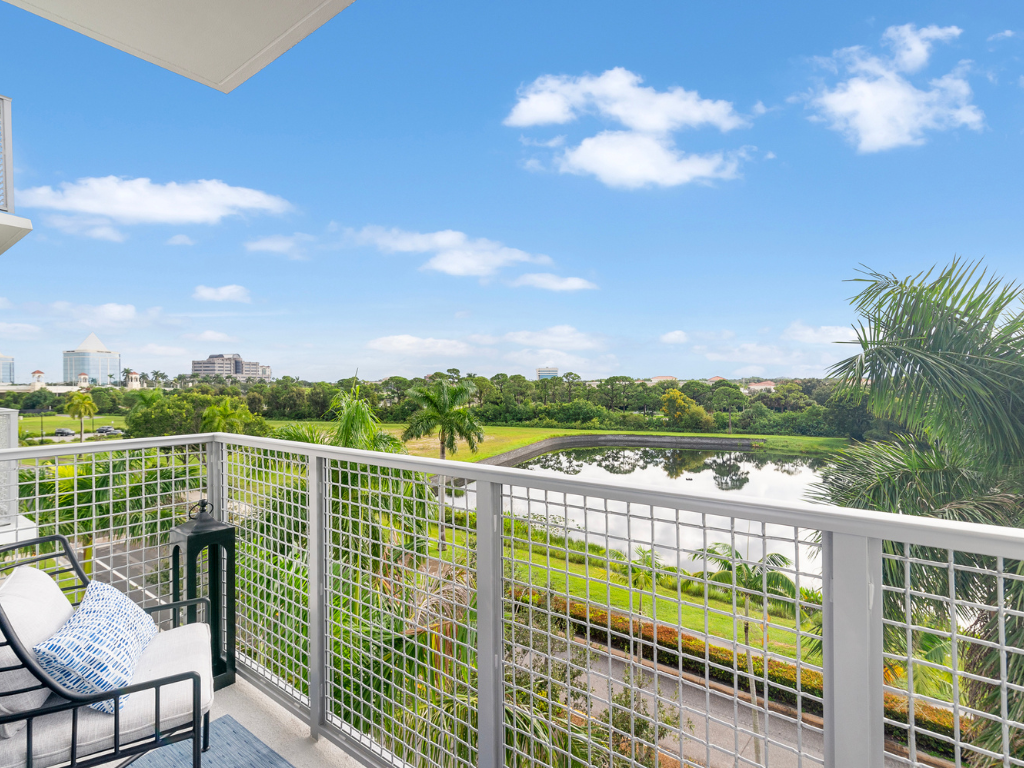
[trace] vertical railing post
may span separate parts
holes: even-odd
[[[213,505],[215,517],[229,523],[227,511],[227,489],[228,485],[227,476],[226,445],[216,438],[212,438],[207,444],[207,479],[206,498]]]
[[[324,640],[326,628],[324,612],[325,591],[324,586],[325,549],[324,532],[326,497],[326,458],[311,456],[308,467],[308,522],[307,526],[308,552],[308,648],[309,723],[310,735],[314,740],[318,739],[325,720],[324,704],[325,700],[325,667],[326,661]]]
[[[11,214],[15,213],[14,201],[13,150],[11,108],[11,99],[0,95],[0,210]]]
[[[9,525],[17,520],[19,499],[18,476],[18,461],[0,461],[0,526]],[[18,424],[19,414],[17,410],[12,409],[0,408],[0,449],[18,448]]]
[[[882,630],[882,572],[881,539],[823,531],[823,643],[825,746],[825,764],[827,768],[882,768],[884,761],[884,724]]]
[[[499,768],[503,765],[504,751],[503,631],[502,620],[504,591],[502,538],[503,532],[502,505],[502,484],[488,481],[476,481],[477,578],[477,653],[478,679],[478,768]]]

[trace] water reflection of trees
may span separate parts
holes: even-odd
[[[610,474],[625,475],[652,467],[661,467],[669,478],[677,479],[686,474],[712,473],[715,485],[722,491],[741,490],[749,481],[750,470],[769,468],[788,475],[795,475],[805,468],[818,470],[826,464],[824,458],[788,455],[765,452],[703,451],[687,449],[623,448],[602,447],[569,449],[545,454],[520,464],[521,468],[549,470],[568,475],[577,475],[588,465],[599,467]]]

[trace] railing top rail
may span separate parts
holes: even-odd
[[[801,501],[778,501],[737,495],[730,498],[714,497],[691,493],[656,491],[627,483],[590,482],[568,477],[550,476],[522,469],[384,453],[225,433],[200,434],[0,450],[0,460],[35,460],[67,455],[216,442],[323,458],[381,465],[399,469],[544,490],[576,497],[591,497],[671,509],[682,509],[712,516],[741,518],[774,524],[906,542],[921,545],[1024,560],[1024,530],[849,508],[832,507]]]

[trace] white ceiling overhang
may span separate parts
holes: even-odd
[[[226,93],[235,88],[350,5],[354,0],[4,0],[11,4],[174,72]]]

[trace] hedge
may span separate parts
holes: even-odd
[[[641,652],[645,658],[654,659],[654,625],[633,620],[623,614],[576,601],[567,602],[565,598],[539,590],[517,590],[516,599],[529,599],[534,606],[567,616],[579,635],[634,654],[633,638],[641,639]],[[731,649],[708,643],[675,627],[658,624],[657,629],[657,662],[713,679],[739,690],[749,692],[749,678],[745,675],[746,656],[737,652],[735,658]],[[822,711],[823,677],[818,671],[802,669],[797,683],[798,666],[776,659],[769,659],[767,676],[769,699],[801,708],[805,712],[821,715]],[[954,733],[952,711],[915,701],[915,721],[918,727],[952,738]],[[908,697],[886,692],[884,696],[884,712],[888,719],[904,724],[908,722]],[[918,732],[916,743],[918,748],[945,757],[953,757],[951,744]],[[752,661],[758,694],[764,696],[764,659],[754,655]],[[886,723],[885,730],[887,737],[906,744],[907,730]],[[814,698],[799,698],[800,691]]]

